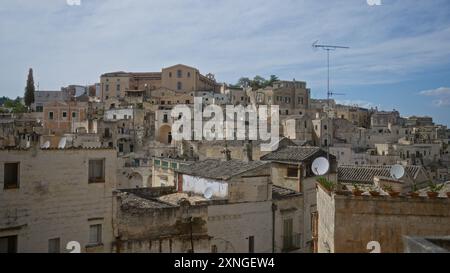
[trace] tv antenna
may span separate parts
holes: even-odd
[[[313,49],[322,49],[326,51],[327,53],[327,105],[328,107],[327,112],[328,110],[327,117],[328,115],[327,122],[327,128],[328,126],[326,143],[325,143],[327,150],[327,159],[329,162],[330,158],[329,147],[331,142],[330,135],[329,121],[330,101],[330,97],[337,95],[345,95],[342,93],[336,93],[331,91],[330,88],[330,53],[331,51],[335,51],[339,49],[349,49],[349,47],[345,46],[330,45],[322,44],[318,44],[318,40],[312,44]]]
[[[351,47],[344,46],[330,45],[318,44],[318,40],[312,44],[313,49],[317,49],[319,48],[325,50],[327,53],[327,100],[328,106],[329,108],[329,103],[330,97],[337,95],[344,95],[346,94],[332,92],[330,89],[330,53],[331,51],[335,51],[338,49],[348,49]]]

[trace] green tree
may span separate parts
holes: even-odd
[[[258,89],[263,88],[266,81],[264,78],[258,75],[254,77],[251,84],[253,90],[257,90]]]
[[[273,83],[280,80],[279,79],[276,75],[270,75],[270,79],[267,81],[266,82],[266,86],[273,86]]]
[[[33,75],[33,71],[31,67],[29,70],[26,88],[25,87],[25,92],[24,97],[25,105],[29,108],[31,105],[35,100],[34,95],[35,89]]]
[[[247,77],[241,77],[236,84],[236,85],[240,87],[243,86],[241,87],[251,86],[252,81]]]

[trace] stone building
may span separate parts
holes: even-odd
[[[376,110],[371,116],[371,126],[372,128],[377,127],[386,127],[390,124],[393,125],[397,125],[401,124],[401,119],[400,114],[399,112],[395,110],[391,111],[380,111]]]
[[[448,198],[431,199],[425,198],[395,198],[387,196],[379,197],[366,196],[362,197],[357,197],[350,195],[336,195],[325,190],[319,185],[317,193],[317,221],[315,225],[318,238],[317,251],[321,253],[368,253],[373,251],[372,245],[379,246],[380,253],[399,253],[405,250],[404,236],[447,236],[450,232],[450,202]]]
[[[219,253],[228,252],[258,252],[272,252],[273,244],[269,238],[273,238],[272,201],[272,184],[270,178],[270,169],[267,162],[255,161],[209,159],[197,162],[179,170],[178,186],[178,191],[207,196],[211,202],[208,207],[208,234],[212,237],[211,242],[212,247]]]
[[[256,105],[278,105],[279,107],[280,115],[302,115],[306,113],[309,108],[310,93],[310,89],[306,87],[306,82],[297,81],[293,80],[294,81],[278,81],[274,83],[272,87],[267,87],[263,89],[256,90],[254,93]]]
[[[86,121],[88,113],[88,103],[84,102],[77,102],[73,101],[67,102],[58,102],[50,102],[44,105],[43,110],[43,127],[45,134],[50,134],[61,135],[65,133],[70,133],[76,131],[75,124],[81,122]]]
[[[343,105],[339,105],[339,104],[334,107],[335,117],[348,120],[350,122],[354,125],[360,127],[369,128],[370,124],[370,116],[371,112],[368,109],[356,106]]]
[[[116,186],[116,158],[115,151],[110,149],[40,149],[34,146],[25,150],[0,150],[0,240],[6,241],[11,250],[19,252],[69,252],[65,249],[68,242],[75,241],[80,244],[80,252],[110,252],[112,245],[112,192]]]
[[[44,105],[51,102],[60,102],[60,103],[68,101],[74,96],[74,94],[69,92],[69,90],[67,89],[62,88],[62,89],[58,91],[38,90],[34,92],[34,96],[35,100],[33,104],[31,106],[34,111],[39,112],[43,112]]]
[[[302,224],[301,228],[302,240],[302,248],[312,249],[312,237],[311,224],[313,214],[316,212],[316,176],[312,171],[312,162],[319,157],[327,157],[326,152],[318,147],[311,147],[289,146],[277,150],[262,157],[261,160],[267,161],[271,162],[271,175],[273,184],[296,192],[301,194],[300,199],[302,210]],[[330,155],[330,169],[328,175],[329,180],[336,180],[336,161],[334,156]]]
[[[113,221],[114,235],[113,252],[124,253],[185,253],[189,252],[206,253],[211,251],[207,223],[208,207],[205,203],[206,199],[199,197],[191,197],[186,194],[178,193],[172,188],[142,188],[144,189],[118,190],[114,193],[114,217]]]
[[[163,68],[161,72],[147,72],[143,73],[125,72],[122,71],[102,74],[100,78],[101,94],[102,101],[112,97],[122,98],[126,96],[126,92],[131,90],[138,91],[144,91],[146,96],[150,98],[153,94],[153,91],[158,89],[163,88],[181,93],[187,93],[195,91],[207,91],[220,92],[220,86],[216,81],[212,74],[202,75],[198,69],[181,64],[178,64],[167,68]]]

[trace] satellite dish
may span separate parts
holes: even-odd
[[[390,170],[390,176],[395,179],[401,179],[405,174],[405,169],[402,165],[396,164],[397,165],[393,165]]]
[[[50,148],[50,141],[46,141],[41,147],[42,149],[46,149]]]
[[[59,141],[58,148],[60,149],[64,149],[66,145],[67,140],[66,137],[64,137]]]
[[[204,192],[204,197],[207,199],[211,199],[213,195],[213,191],[212,188],[208,187],[207,187]]]
[[[322,175],[326,174],[329,170],[330,166],[329,162],[326,158],[322,157],[319,157],[314,160],[312,164],[312,170],[315,175]]]

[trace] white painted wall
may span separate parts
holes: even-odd
[[[212,189],[213,193],[213,197],[220,198],[228,198],[228,183],[220,182],[215,180],[196,177],[188,175],[183,175],[183,191],[196,193],[202,195],[208,187]]]

